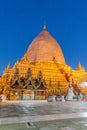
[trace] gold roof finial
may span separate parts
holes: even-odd
[[[46,30],[46,24],[44,24],[43,30],[47,31]]]
[[[7,69],[10,69],[10,63],[8,63]]]
[[[81,65],[79,60],[78,66],[80,69]]]
[[[77,70],[85,71],[81,64],[80,63],[79,61],[78,65]]]

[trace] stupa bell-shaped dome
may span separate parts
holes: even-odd
[[[65,60],[61,49],[59,44],[57,42],[50,34],[47,30],[46,32],[46,26],[44,26],[43,31],[33,40],[28,49],[26,55],[27,53],[27,57],[31,62],[44,61],[53,61],[55,59],[56,62],[65,63]]]

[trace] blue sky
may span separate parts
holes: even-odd
[[[50,33],[59,43],[63,51],[65,57],[66,63],[75,69],[77,66],[79,61],[80,61],[83,67],[87,70],[87,0],[0,0],[0,73],[1,75],[9,62],[10,62],[11,66],[13,66],[15,62],[21,58],[27,50],[29,45],[35,37],[39,34],[43,27],[44,23],[45,22],[47,26],[47,29]]]

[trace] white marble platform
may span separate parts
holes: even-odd
[[[17,117],[9,117],[5,118],[7,117],[3,118],[0,118],[0,125],[3,124],[9,124],[20,123],[33,122],[48,121],[56,120],[65,119],[67,119],[80,118],[84,117],[82,118],[87,117],[87,112],[84,112],[80,113],[75,113],[63,114],[59,114],[45,115],[31,116]]]
[[[36,104],[43,103],[47,103],[47,100],[8,100],[5,102],[10,104],[14,103],[12,104],[19,103],[25,103]]]

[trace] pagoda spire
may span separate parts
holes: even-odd
[[[8,63],[7,69],[10,69],[10,63]]]
[[[78,68],[81,68],[82,67],[79,60],[78,64]]]
[[[80,65],[80,61],[79,60],[77,70],[80,70],[85,71],[81,64]]]
[[[43,30],[46,31],[46,24],[44,24]]]

